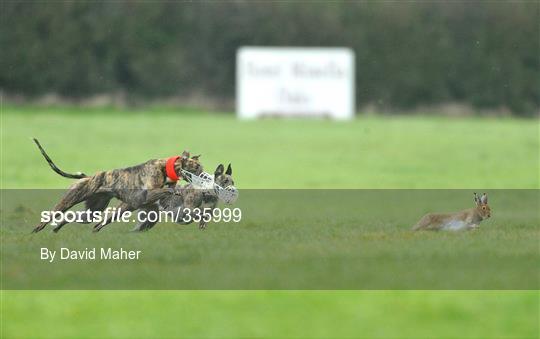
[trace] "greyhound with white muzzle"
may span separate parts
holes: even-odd
[[[159,200],[157,204],[152,206],[143,212],[147,213],[151,211],[160,212],[170,212],[174,217],[174,222],[185,225],[194,222],[193,217],[186,221],[185,217],[187,214],[196,215],[196,211],[211,214],[216,207],[219,201],[229,204],[233,204],[238,198],[238,191],[234,185],[234,181],[232,177],[232,166],[229,164],[225,172],[224,167],[221,163],[216,169],[213,176],[205,172],[201,173],[199,176],[191,174],[186,175],[187,180],[191,182],[183,187],[175,187],[175,193]],[[136,225],[133,231],[146,231],[153,227],[158,222],[143,221]],[[199,215],[200,219],[199,224],[199,229],[205,229],[207,225],[208,221]]]

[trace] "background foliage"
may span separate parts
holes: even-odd
[[[354,49],[357,61],[357,105],[406,110],[419,106],[455,102],[468,104],[477,108],[508,109],[520,115],[534,114],[540,105],[539,18],[539,2],[360,2],[332,3],[258,2],[250,3],[242,1],[189,3],[175,2],[25,2],[3,1],[2,5],[1,36],[1,59],[0,87],[5,93],[29,96],[56,93],[69,98],[79,98],[102,93],[123,93],[132,100],[199,95],[209,98],[231,100],[234,96],[235,54],[238,47],[243,45],[274,46],[347,46]]]

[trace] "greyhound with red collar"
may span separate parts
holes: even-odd
[[[72,174],[64,172],[57,167],[42,147],[37,139],[33,139],[52,169],[61,176],[79,180],[72,184],[61,200],[53,207],[53,211],[59,211],[64,212],[81,202],[85,202],[86,209],[93,211],[103,211],[108,205],[112,198],[117,198],[122,202],[117,209],[120,214],[154,204],[160,199],[174,193],[173,188],[182,177],[182,172],[186,171],[198,175],[202,172],[203,168],[199,161],[200,155],[190,157],[190,153],[185,151],[179,156],[161,159],[153,159],[138,165],[125,168],[99,172],[92,176],[88,176],[82,173]],[[94,231],[98,231],[112,221],[113,216],[94,226]],[[33,232],[38,232],[45,228],[48,222],[42,222],[34,228]],[[54,227],[53,231],[58,232],[68,221],[63,220]]]

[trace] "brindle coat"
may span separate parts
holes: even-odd
[[[202,213],[206,208],[206,212],[211,214],[218,204],[218,197],[214,190],[203,190],[194,188],[192,184],[188,184],[184,186],[175,188],[175,194],[169,194],[165,197],[159,200],[157,204],[145,208],[146,212],[153,211],[161,211],[172,212],[175,217],[175,222],[184,225],[189,224],[194,221],[185,222],[183,220],[188,210],[192,218],[195,214],[194,210],[197,208]],[[221,163],[216,169],[214,173],[214,181],[222,187],[226,187],[230,185],[234,185],[234,181],[232,178],[232,166],[229,164],[224,174],[224,167]],[[153,222],[145,221],[140,223],[135,226],[134,231],[146,231],[152,228],[158,222]],[[207,224],[202,217],[199,223],[199,229],[205,229]]]
[[[33,139],[53,170],[64,177],[80,179],[70,186],[62,199],[53,207],[53,211],[66,211],[75,205],[84,201],[86,208],[91,211],[103,211],[108,205],[112,198],[116,198],[122,201],[118,208],[120,214],[150,205],[171,193],[176,182],[169,181],[165,169],[167,159],[153,159],[139,165],[125,168],[99,172],[92,176],[87,176],[81,173],[75,174],[69,174],[62,171],[54,164],[36,139]],[[174,167],[177,174],[181,177],[181,170],[185,170],[199,175],[203,169],[198,156],[190,157],[190,152],[184,151],[181,156],[175,163]],[[94,226],[94,231],[98,231],[112,221],[112,215],[108,219]],[[34,228],[33,232],[40,232],[49,222],[42,222]],[[62,220],[53,230],[57,233],[68,221]]]

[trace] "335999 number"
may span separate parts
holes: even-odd
[[[240,208],[222,208],[224,209],[216,208],[204,208],[202,209],[198,208],[190,209],[186,208],[182,210],[183,216],[182,220],[186,223],[195,222],[200,222],[201,220],[206,223],[211,222],[226,222],[224,223],[233,222],[240,222],[242,218],[242,212]]]

